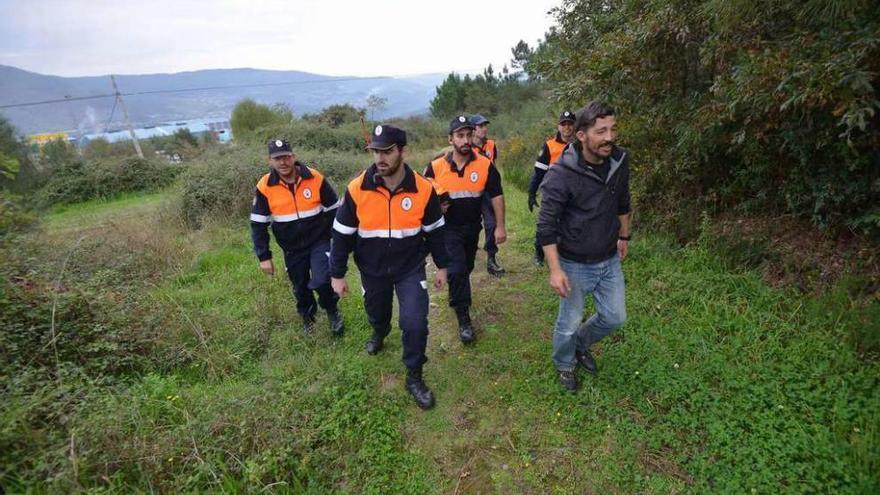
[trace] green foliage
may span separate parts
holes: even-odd
[[[179,172],[179,167],[155,160],[131,157],[120,159],[108,158],[87,162],[79,158],[63,164],[54,171],[45,184],[36,194],[36,203],[41,206],[71,203],[96,198],[110,198],[125,192],[157,190],[170,184]]]
[[[18,160],[0,151],[0,179],[13,180],[18,173],[20,168]]]
[[[555,11],[558,24],[529,59],[529,68],[549,83],[558,99],[584,102],[596,98],[607,99],[619,108],[624,140],[641,166],[633,178],[640,182],[640,204],[660,217],[673,217],[687,211],[739,209],[743,211],[785,211],[812,219],[816,225],[837,230],[848,227],[877,236],[872,208],[880,201],[880,170],[877,166],[880,131],[878,120],[877,75],[880,71],[880,29],[870,1],[800,2],[781,0],[761,3],[712,1],[609,2],[597,0],[568,0]]]
[[[503,110],[512,110],[525,100],[536,97],[539,91],[537,86],[526,81],[520,81],[519,73],[511,73],[506,66],[502,70],[501,74],[497,75],[490,64],[481,74],[472,77],[468,74],[463,77],[451,72],[446,80],[437,88],[435,97],[431,102],[431,112],[434,117],[447,120],[457,114],[466,113],[482,113],[488,116],[494,115]]]
[[[36,171],[28,155],[28,148],[23,139],[19,136],[17,131],[5,117],[0,114],[0,188],[19,190],[27,189],[36,181],[35,176]]]
[[[36,220],[35,216],[23,207],[23,198],[4,190],[0,190],[0,242],[10,234],[20,232],[33,224]]]
[[[7,492],[43,491],[293,493],[560,493],[801,493],[805,492],[874,493],[878,487],[880,400],[877,396],[876,307],[852,299],[863,288],[848,286],[822,299],[768,287],[757,272],[730,267],[703,242],[684,248],[667,238],[647,233],[632,247],[625,265],[629,322],[594,348],[602,374],[596,379],[580,374],[584,386],[574,395],[559,388],[548,356],[558,299],[546,286],[546,272],[530,268],[534,214],[512,207],[507,218],[510,240],[499,254],[510,269],[502,284],[475,271],[473,316],[481,334],[475,348],[461,347],[445,291],[431,291],[430,333],[426,378],[439,400],[434,411],[420,412],[405,391],[399,339],[388,337],[385,353],[367,357],[362,346],[370,331],[354,276],[352,294],[339,301],[348,327],[343,339],[331,339],[322,313],[314,336],[301,335],[286,278],[268,279],[258,272],[243,219],[212,223],[197,231],[176,230],[155,199],[131,197],[101,205],[87,204],[52,214],[30,244],[15,249],[24,264],[10,276],[2,308],[13,324],[0,325],[0,336],[22,344],[0,346],[15,351],[15,373],[0,373],[0,481]],[[65,330],[58,365],[45,336],[52,298],[57,294],[56,323]],[[211,161],[222,168],[251,154],[257,161],[265,150],[231,148]],[[63,261],[81,236],[88,236],[70,257],[61,285],[53,282]],[[504,188],[509,204],[523,204],[525,196],[515,187]],[[135,362],[125,360],[145,334],[151,336]],[[171,253],[175,268],[167,270],[154,256],[155,251]],[[40,282],[21,275],[26,267],[51,278]],[[97,364],[118,362],[130,368],[101,370]],[[154,346],[176,350],[162,361]],[[21,320],[35,330],[33,337],[14,324]],[[121,253],[148,263],[120,262]],[[89,359],[77,358],[75,343]]]
[[[303,116],[303,120],[307,122],[323,125],[332,128],[338,128],[346,124],[350,124],[357,123],[365,117],[366,110],[362,108],[357,108],[350,104],[335,104],[322,109],[319,113],[312,115],[308,114]]]
[[[269,172],[265,150],[261,144],[225,146],[203,155],[189,165],[181,176],[182,212],[190,225],[200,226],[218,219],[246,218],[249,213],[256,183],[262,175]],[[304,150],[300,151],[295,147],[298,161],[316,168],[330,180],[338,193],[359,170],[366,168],[370,160],[363,151],[357,154],[339,152]],[[264,129],[259,132],[272,132]]]
[[[250,99],[244,99],[235,106],[232,112],[230,120],[230,124],[233,134],[237,139],[246,140],[252,137],[254,131],[264,126],[285,124],[293,119],[293,115],[289,108],[283,105],[272,107],[260,104]]]

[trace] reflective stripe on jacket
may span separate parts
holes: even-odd
[[[274,169],[269,173],[264,175],[257,183],[250,216],[252,236],[255,254],[261,261],[272,258],[268,240],[268,227],[270,223],[275,240],[283,250],[291,253],[304,252],[316,242],[329,239],[332,218],[338,205],[338,197],[329,182],[316,170],[296,161],[297,179],[293,184],[286,183]]]
[[[452,158],[452,152],[445,155],[437,158],[430,163],[426,169],[425,176],[438,184],[440,188],[449,196],[450,205],[445,215],[448,223],[452,225],[457,225],[477,223],[481,222],[481,204],[483,195],[487,193],[491,199],[503,194],[501,184],[500,175],[495,167],[487,157],[478,153],[472,153],[467,163],[459,170]]]
[[[346,273],[348,255],[353,251],[356,264],[361,272],[374,277],[402,275],[408,273],[423,261],[429,250],[436,265],[441,268],[446,266],[447,258],[442,236],[445,222],[435,190],[428,180],[412,171],[406,164],[403,182],[392,192],[385,188],[374,164],[349,184],[333,225],[333,245],[331,249],[331,277],[340,278]]]

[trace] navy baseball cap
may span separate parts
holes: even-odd
[[[456,131],[463,128],[468,128],[473,129],[473,125],[468,118],[464,115],[458,115],[450,121],[448,133],[451,135]]]
[[[270,158],[275,158],[281,156],[292,156],[293,154],[289,142],[286,140],[278,139],[268,141],[268,152]]]
[[[368,149],[377,150],[386,150],[396,145],[405,146],[407,143],[406,131],[391,125],[383,124],[375,127],[371,141],[367,146]]]
[[[471,124],[475,125],[474,126],[486,124],[487,124],[491,122],[485,117],[481,114],[475,114],[470,117]]]
[[[576,119],[575,114],[569,110],[565,110],[560,114],[558,123],[561,124],[567,122],[575,123]]]

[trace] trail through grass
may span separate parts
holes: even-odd
[[[59,446],[63,470],[48,486],[61,490],[103,486],[114,491],[191,491],[329,493],[739,493],[870,492],[878,489],[880,404],[877,361],[860,359],[846,342],[847,325],[858,324],[844,302],[813,299],[765,286],[758,274],[729,267],[700,244],[682,249],[664,237],[640,231],[625,265],[629,322],[597,348],[598,378],[580,374],[582,389],[575,395],[564,392],[556,382],[549,351],[558,301],[547,285],[546,272],[531,265],[534,216],[525,209],[525,195],[511,187],[507,189],[509,239],[498,256],[509,274],[498,279],[487,276],[482,250],[474,273],[476,345],[462,347],[445,292],[432,291],[426,380],[438,399],[435,410],[420,412],[405,391],[399,332],[396,325],[382,354],[368,357],[362,347],[369,333],[355,269],[347,276],[353,292],[341,303],[348,331],[342,339],[331,339],[323,316],[315,335],[303,337],[284,273],[270,280],[260,273],[250,248],[246,221],[211,226],[185,240],[180,267],[143,286],[143,297],[153,301],[167,335],[187,358],[106,389],[89,390],[92,400],[68,420],[77,455],[77,469],[71,468],[67,444]],[[101,222],[108,214],[124,223],[141,218],[162,202],[162,194],[72,208],[48,217],[46,231],[59,243],[68,230]],[[40,481],[23,477],[13,487],[39,486]]]

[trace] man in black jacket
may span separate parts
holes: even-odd
[[[268,141],[268,152],[271,171],[263,176],[257,183],[250,216],[251,234],[255,253],[260,263],[260,269],[269,276],[274,275],[275,270],[269,245],[269,225],[283,253],[286,270],[292,283],[298,311],[302,318],[304,333],[311,333],[314,327],[317,307],[313,291],[318,293],[317,304],[326,310],[332,335],[341,336],[344,331],[343,320],[337,306],[338,298],[331,289],[328,258],[330,247],[331,227],[338,205],[337,195],[327,180],[318,171],[299,162],[287,141],[279,139]]]
[[[537,229],[538,242],[543,248],[550,271],[549,283],[561,298],[553,339],[553,359],[560,383],[571,392],[577,389],[574,367],[579,364],[593,375],[598,371],[589,347],[621,326],[626,319],[624,279],[620,263],[627,256],[631,211],[630,202],[628,153],[615,145],[617,133],[615,112],[611,106],[594,100],[580,111],[575,124],[576,141],[565,150],[556,165],[548,170],[541,187],[542,200]],[[597,312],[580,326],[587,294],[592,294]]]

